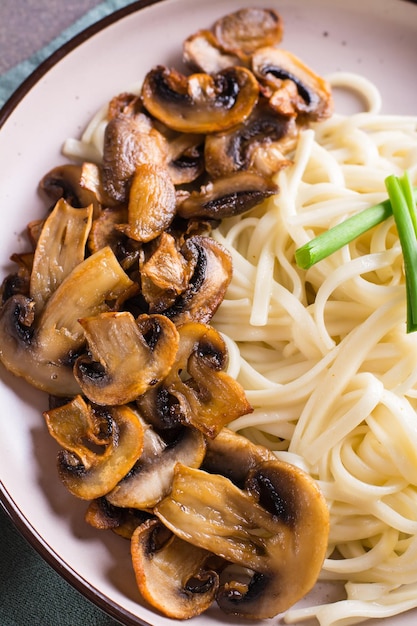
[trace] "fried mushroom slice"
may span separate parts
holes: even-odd
[[[245,67],[230,67],[212,76],[205,73],[198,73],[186,76],[173,69],[158,65],[146,75],[141,93],[145,108],[153,116],[168,127],[180,132],[197,133],[210,133],[229,128],[241,122],[249,116],[258,99],[259,87],[254,75]]]
[[[40,315],[36,315],[34,302],[31,298],[18,294],[8,299],[0,310],[0,359],[6,368],[14,374],[23,378],[33,386],[50,394],[62,397],[73,396],[80,392],[80,388],[73,374],[73,360],[85,342],[84,331],[78,320],[83,317],[92,316],[108,310],[111,305],[115,306],[115,301],[124,297],[133,290],[134,284],[122,269],[110,248],[106,247],[92,255],[76,266],[60,285],[48,300]]]
[[[129,311],[109,312],[79,320],[84,332],[89,349],[89,355],[79,356],[74,365],[74,375],[85,395],[93,402],[99,405],[119,405],[131,402],[150,388],[160,383],[166,376],[174,363],[178,346],[179,336],[174,323],[164,316],[144,314],[135,319]]]
[[[140,262],[140,277],[142,294],[149,306],[149,313],[160,313],[172,306],[179,295],[186,290],[194,270],[194,264],[187,261],[183,254],[179,251],[174,237],[165,231],[159,237],[152,252],[148,255],[142,255]]]
[[[180,251],[187,264],[186,275],[188,282],[187,286],[178,296],[170,307],[162,310],[162,300],[157,309],[172,320],[177,326],[187,322],[194,321],[208,323],[216,312],[222,301],[232,276],[232,262],[230,254],[223,246],[210,237],[195,235],[186,240]],[[156,302],[152,307],[157,306]]]
[[[58,472],[63,483],[72,494],[82,499],[90,500],[104,496],[127,474],[140,456],[143,448],[143,428],[135,412],[127,406],[109,407],[102,410],[86,403],[80,394],[70,402],[54,409],[44,412],[44,417],[50,434],[63,448],[58,455]]]
[[[49,171],[42,179],[40,183],[40,187],[51,200],[55,203],[61,198],[65,199],[69,204],[75,208],[79,208],[86,207],[92,204],[94,209],[94,218],[98,217],[102,206],[113,206],[115,202],[105,191],[103,184],[101,169],[97,164],[89,162],[84,162],[81,164],[66,164],[58,166]]]
[[[167,168],[161,165],[152,163],[144,163],[137,166],[133,176],[129,193],[128,208],[128,224],[117,226],[129,237],[140,242],[148,242],[157,237],[168,228],[174,218],[176,207],[176,195],[175,188]]]
[[[102,209],[99,217],[93,220],[87,244],[90,252],[94,253],[107,246],[111,248],[124,271],[127,271],[137,264],[139,259],[142,244],[130,238],[118,227],[127,223],[128,217],[127,208],[124,204],[117,207],[107,208]]]
[[[295,115],[307,120],[314,121],[322,120],[328,117],[333,109],[333,100],[330,86],[325,79],[318,75],[297,57],[288,51],[273,47],[265,47],[257,50],[252,57],[252,69],[254,73],[271,91],[270,106],[285,115],[290,114]],[[280,97],[283,89],[284,96]]]
[[[92,204],[85,208],[74,208],[65,200],[61,197],[57,202],[53,210],[44,222],[38,238],[33,260],[30,281],[30,296],[33,300],[37,314],[39,314],[50,297],[76,266],[85,259],[85,248],[92,223],[93,209]]]
[[[217,41],[224,51],[237,55],[242,59],[246,59],[257,50],[260,46],[272,46],[280,43],[283,36],[283,22],[281,16],[274,9],[244,8],[218,19],[214,25],[213,31]]]
[[[190,322],[178,327],[180,339],[176,359],[162,386],[177,403],[178,419],[184,423],[198,429],[208,437],[216,437],[224,425],[241,415],[251,412],[252,408],[246,398],[243,388],[231,377],[224,370],[227,358],[227,351],[225,343],[219,333],[212,327],[205,324]]]
[[[271,178],[283,167],[290,165],[292,161],[287,155],[294,149],[298,132],[294,119],[288,116],[280,115],[268,107],[258,105],[250,117],[240,125],[228,131],[212,134],[206,137],[204,153],[206,169],[211,178],[218,178],[230,175],[237,171],[244,170],[250,170],[255,171],[264,176]]]
[[[276,460],[274,453],[263,446],[256,445],[245,437],[225,427],[224,427],[214,439],[207,439],[206,455],[200,468],[213,474],[220,474],[229,479],[240,488],[244,488],[247,477],[251,470],[264,461]]]
[[[226,176],[222,177],[210,182],[198,191],[194,191],[177,206],[177,214],[186,219],[194,218],[219,220],[246,213],[265,199],[278,192],[278,187],[274,182],[255,172],[245,171],[238,171]]]
[[[106,125],[104,139],[102,173],[104,190],[116,203],[126,203],[128,199],[130,186],[134,173],[139,164],[148,163],[161,163],[165,161],[166,155],[166,145],[165,138],[154,127],[150,118],[141,112],[136,115],[119,115],[111,119]]]
[[[140,458],[132,469],[106,497],[109,503],[115,506],[146,510],[150,510],[170,492],[175,466],[179,462],[190,467],[199,467],[204,457],[206,446],[205,439],[201,432],[193,428],[183,427],[178,431],[176,437],[167,443],[157,435],[149,425],[144,425],[144,449]]]
[[[232,262],[230,254],[223,246],[210,237],[196,235],[187,239],[180,251],[187,261],[189,268],[193,270],[187,286],[170,307],[163,311],[177,326],[192,321],[207,323],[211,320],[221,303],[232,278]]]
[[[187,619],[201,614],[209,607],[215,596],[218,586],[218,577],[216,572],[206,569],[205,564],[211,554],[205,550],[191,545],[172,534],[156,519],[150,519],[136,529],[132,536],[131,545],[132,562],[139,590],[143,597],[147,602],[167,616],[176,619]]]
[[[221,609],[227,613],[247,618],[260,619],[270,618],[286,610],[305,595],[315,584],[325,556],[328,541],[329,515],[324,498],[313,480],[298,468],[277,460],[263,462],[251,471],[244,491],[223,476],[208,474],[201,470],[178,465],[176,469],[171,493],[155,507],[154,514],[178,537],[244,568],[246,577],[249,569],[252,573],[249,581],[233,579],[220,585],[216,598]]]
[[[111,530],[116,534],[127,539],[131,539],[133,533],[137,527],[150,518],[150,513],[136,509],[117,507],[110,504],[104,495],[93,500],[88,506],[85,516],[85,521],[93,527],[99,530]]]
[[[201,30],[186,39],[183,44],[183,62],[195,71],[204,72],[208,74],[215,74],[229,67],[239,65],[242,63],[238,56],[233,54],[228,54],[222,50],[216,38],[212,32],[208,30]]]
[[[167,149],[166,164],[169,175],[174,185],[182,185],[193,182],[205,171],[204,156],[204,135],[188,133],[181,133],[167,141]]]

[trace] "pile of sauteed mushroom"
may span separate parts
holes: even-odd
[[[48,172],[39,185],[49,206],[45,218],[29,223],[30,252],[12,255],[18,269],[3,281],[0,315],[0,359],[7,369],[49,395],[49,408],[43,413],[49,433],[59,443],[58,470],[64,486],[76,496],[89,502],[85,520],[98,529],[110,529],[131,541],[132,562],[139,590],[146,601],[169,617],[183,619],[198,615],[215,601],[225,613],[256,619],[271,617],[289,608],[312,588],[319,574],[327,546],[329,518],[325,502],[314,480],[298,468],[280,461],[268,450],[227,429],[227,424],[252,410],[242,387],[226,372],[227,356],[225,341],[210,323],[231,281],[233,268],[230,253],[209,235],[221,220],[248,211],[278,191],[274,178],[278,170],[289,165],[300,128],[329,116],[333,105],[328,83],[282,47],[283,25],[281,17],[272,9],[243,9],[219,19],[210,30],[200,30],[183,43],[183,57],[190,74],[160,65],[146,74],[140,94],[122,93],[109,102],[101,162],[67,163]]]

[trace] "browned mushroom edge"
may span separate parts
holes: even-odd
[[[62,448],[57,458],[59,477],[72,494],[89,502],[85,520],[98,529],[111,529],[130,540],[135,579],[145,600],[169,617],[184,619],[200,614],[215,600],[224,612],[258,620],[278,614],[302,597],[316,581],[328,541],[328,510],[315,482],[299,469],[276,460],[272,452],[226,429],[229,422],[253,410],[242,387],[228,375],[226,343],[210,322],[228,290],[233,270],[230,253],[209,235],[222,220],[246,213],[279,190],[274,179],[277,170],[290,164],[300,128],[331,115],[332,101],[328,84],[295,56],[279,47],[283,34],[282,18],[274,10],[242,9],[219,19],[210,30],[199,30],[184,42],[183,59],[194,73],[188,75],[161,65],[148,71],[140,94],[121,93],[109,102],[101,163],[71,163],[51,169],[39,183],[48,204],[44,218],[28,224],[29,251],[11,256],[18,269],[2,282],[0,312],[0,360],[8,370],[50,395],[50,408],[43,414],[49,432]],[[217,520],[205,513],[216,509]],[[243,579],[235,572],[245,569]]]

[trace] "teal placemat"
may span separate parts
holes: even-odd
[[[40,557],[15,528],[0,506],[0,626],[116,626],[116,622],[87,600]]]
[[[0,626],[116,626],[117,623],[85,598],[46,563],[21,535],[0,506]],[[135,0],[105,0],[83,16],[47,45],[30,57],[0,76],[0,108],[27,77],[45,60],[61,46],[86,28],[115,11],[132,3]]]

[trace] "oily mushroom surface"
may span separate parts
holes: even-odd
[[[129,403],[165,378],[169,372],[175,360],[179,342],[178,332],[174,324],[165,316],[143,314],[136,319],[127,311],[104,313],[100,315],[79,320],[84,332],[89,349],[89,355],[79,356],[74,365],[74,374],[84,394],[93,402],[100,405],[120,405]]]
[[[175,188],[167,168],[153,163],[144,163],[137,166],[133,175],[129,192],[128,207],[128,225],[119,227],[131,238],[140,242],[147,242],[157,237],[166,230],[174,218],[176,206],[176,197]]]
[[[140,457],[129,473],[106,496],[107,501],[115,506],[150,510],[170,492],[175,466],[179,462],[190,467],[199,467],[204,457],[206,449],[206,442],[201,432],[193,428],[182,428],[175,437],[173,441],[166,442],[158,437],[149,424],[144,427],[144,449]]]
[[[294,147],[298,132],[294,118],[274,112],[271,108],[264,103],[264,106],[258,106],[253,112],[250,117],[239,125],[228,131],[212,134],[206,137],[205,146],[205,163],[207,171],[213,179],[229,176],[238,170],[252,170],[271,179],[282,167],[290,165],[292,162],[288,155]]]
[[[232,278],[232,263],[230,253],[220,244],[210,237],[196,235],[187,239],[181,250],[182,255],[186,259],[189,270],[189,277],[187,286],[178,296],[168,308],[164,309],[163,313],[179,326],[187,322],[194,322],[209,323],[220,305]]]
[[[109,407],[104,411],[87,404],[79,394],[69,403],[45,412],[44,415],[49,432],[63,448],[58,456],[58,469],[61,480],[70,492],[80,498],[90,500],[106,495],[130,470],[141,454],[143,447],[143,428],[134,411],[127,406]]]
[[[229,67],[213,76],[205,73],[198,73],[187,76],[172,68],[158,66],[147,74],[143,83],[141,95],[145,107],[150,114],[168,127],[181,132],[200,133],[208,133],[226,129],[238,124],[249,116],[258,99],[259,87],[254,75],[247,68],[236,66]]]
[[[329,515],[326,503],[314,481],[298,468],[276,460],[261,462],[248,475],[245,489],[240,489],[223,476],[177,465],[171,493],[154,508],[155,514],[172,532],[185,541],[212,552],[229,562],[244,568],[241,580],[237,576],[220,585],[216,597],[219,606],[227,613],[253,619],[270,618],[286,610],[305,595],[314,586],[326,553],[329,524]],[[247,582],[248,570],[254,572]]]
[[[160,388],[165,390],[175,404],[178,418],[180,422],[198,429],[208,437],[215,437],[225,424],[242,415],[249,413],[253,410],[248,401],[241,385],[224,371],[227,358],[227,351],[224,341],[218,332],[209,325],[196,322],[188,322],[178,327],[179,335],[179,348],[170,372],[163,382]]]
[[[255,52],[255,50],[262,46],[273,45],[279,44],[282,40],[284,27],[282,18],[274,9],[254,8],[244,8],[219,18],[215,23],[213,29],[214,34],[220,46],[227,52],[237,54],[240,58],[245,59]]]
[[[218,574],[206,567],[206,562],[210,556],[209,552],[186,542],[172,534],[156,519],[151,519],[135,529],[131,542],[131,550],[133,566],[139,590],[144,598],[153,606],[167,616],[176,619],[186,619],[197,616],[206,610],[212,603],[218,587]]]
[[[263,200],[278,192],[278,187],[274,182],[255,172],[245,171],[236,171],[212,181],[198,191],[193,191],[190,196],[180,203],[177,209],[177,214],[186,219],[192,218],[221,219],[245,213],[257,205]]]
[[[252,56],[251,62],[254,74],[267,86],[271,89],[270,105],[285,114],[299,115],[305,118],[316,121],[328,117],[333,110],[333,101],[330,87],[326,80],[317,74],[298,57],[289,51],[269,46],[257,50]],[[281,97],[281,90],[284,90],[284,98]]]
[[[19,294],[10,297],[0,310],[0,359],[7,369],[17,376],[22,377],[33,386],[53,395],[62,396],[72,396],[78,393],[80,389],[72,370],[72,364],[74,357],[81,349],[85,341],[83,329],[78,320],[83,317],[97,314],[109,310],[109,303],[127,293],[132,287],[133,283],[123,271],[110,248],[106,247],[85,259],[75,267],[52,294],[38,316],[33,299]]]
[[[233,275],[232,254],[211,235],[224,218],[235,220],[278,192],[277,171],[291,164],[300,130],[330,115],[333,106],[327,82],[281,46],[284,25],[278,12],[256,7],[235,11],[191,35],[183,44],[184,73],[162,64],[150,69],[139,93],[124,92],[111,99],[99,127],[104,130],[102,149],[89,150],[85,161],[53,167],[39,184],[48,204],[43,218],[33,220],[27,227],[30,250],[12,255],[18,271],[6,278],[1,289],[0,324],[0,360],[11,372],[54,397],[44,416],[48,431],[60,446],[58,474],[70,493],[89,502],[85,520],[97,529],[110,529],[131,541],[132,562],[140,593],[155,608],[173,619],[188,619],[205,611],[214,600],[225,613],[251,619],[269,618],[289,607],[311,588],[318,576],[327,543],[328,511],[315,482],[298,469],[278,461],[272,452],[227,429],[228,423],[253,410],[241,385],[227,373],[226,342],[210,323],[225,297]]]

